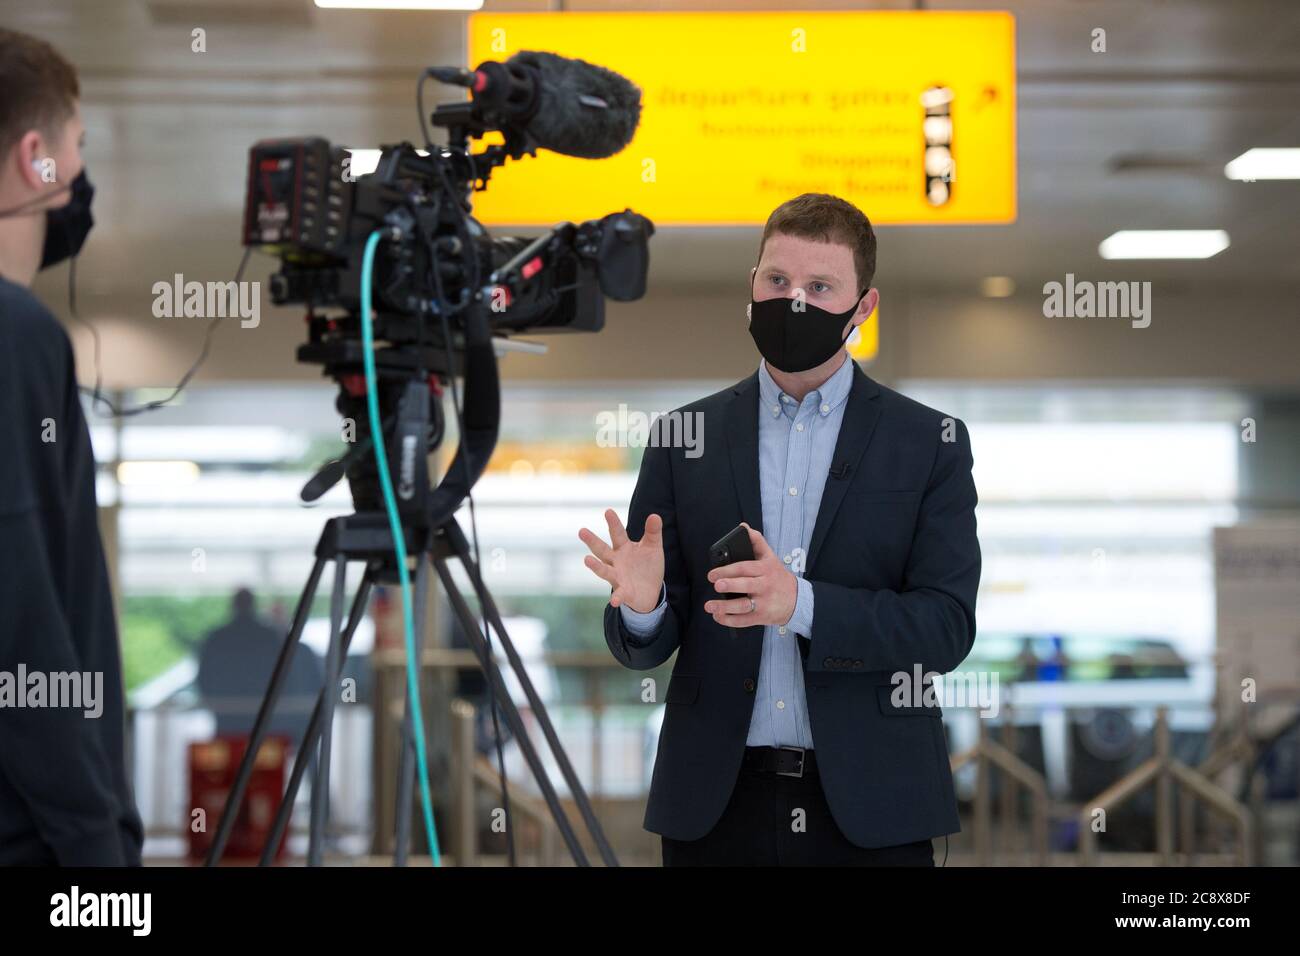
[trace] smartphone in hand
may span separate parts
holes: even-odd
[[[709,550],[711,567],[716,568],[742,561],[749,561],[755,559],[747,527],[739,525],[712,545]],[[746,596],[733,593],[722,593],[717,596],[722,599],[730,599]]]

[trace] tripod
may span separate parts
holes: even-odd
[[[219,863],[246,792],[251,773],[326,565],[335,564],[330,603],[330,633],[324,681],[295,758],[289,782],[258,865],[269,865],[286,830],[294,801],[315,745],[320,744],[312,792],[308,866],[322,864],[334,706],[344,657],[376,583],[390,584],[398,580],[391,529],[383,512],[363,512],[328,520],[317,544],[313,566],[296,606],[293,621],[278,658],[206,861],[208,867]],[[449,559],[458,559],[468,575],[486,620],[496,634],[605,866],[619,865],[544,707],[504,627],[497,605],[484,583],[464,535],[454,518],[430,530],[403,527],[408,553],[417,557],[414,603],[416,661],[412,663],[418,670],[430,565],[436,571],[500,708],[576,865],[591,865],[526,729],[473,612],[452,578]],[[415,780],[416,760],[411,701],[408,690],[399,759],[394,865],[405,865],[410,843],[410,812]],[[348,562],[365,561],[365,568],[345,620],[343,613]]]

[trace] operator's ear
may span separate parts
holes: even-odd
[[[36,130],[29,130],[14,144],[8,161],[17,173],[21,181],[31,188],[38,190],[42,188],[44,163],[50,156],[49,150],[43,136]]]

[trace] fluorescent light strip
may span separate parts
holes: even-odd
[[[1202,259],[1209,258],[1226,249],[1230,243],[1228,233],[1222,230],[1120,230],[1099,243],[1099,253],[1103,259]]]
[[[474,11],[482,8],[483,0],[314,0],[317,8],[330,9],[402,10]]]
[[[1251,148],[1224,166],[1224,173],[1227,178],[1240,181],[1267,180],[1289,180],[1300,179],[1300,148]]]
[[[192,484],[200,478],[200,467],[193,461],[123,461],[118,464],[116,475],[119,483],[126,486],[167,484],[172,485]]]

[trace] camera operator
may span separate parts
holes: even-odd
[[[124,698],[116,623],[97,519],[94,458],[78,392],[72,348],[65,330],[28,289],[38,271],[76,255],[92,224],[89,187],[80,154],[84,135],[76,70],[45,41],[0,28],[0,262],[0,865],[138,866],[143,836],[124,761]],[[63,699],[69,688],[97,687],[93,701]]]

